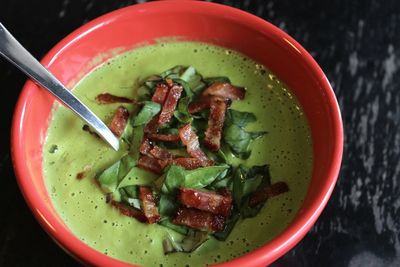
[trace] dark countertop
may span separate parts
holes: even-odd
[[[400,67],[400,3],[395,0],[349,1],[345,0],[325,1],[312,0],[296,1],[277,0],[273,1],[260,0],[232,1],[225,0],[221,2],[235,6],[260,16],[278,26],[299,41],[314,57],[328,76],[338,98],[344,122],[345,136],[345,146],[343,162],[338,183],[326,208],[313,228],[297,246],[276,262],[272,266],[390,266],[400,266]],[[2,130],[0,162],[1,191],[0,198],[0,266],[80,266],[57,246],[40,227],[31,214],[17,186],[11,163],[9,142],[12,112],[21,88],[26,78],[21,73],[4,61],[0,59],[0,83],[3,95],[1,116]],[[68,33],[90,20],[109,11],[132,4],[136,1],[96,1],[92,0],[36,1],[8,0],[1,3],[0,20],[38,59]]]

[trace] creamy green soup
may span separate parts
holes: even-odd
[[[144,266],[201,266],[226,261],[244,254],[266,243],[284,230],[294,217],[306,194],[312,170],[312,146],[309,126],[301,108],[289,89],[269,71],[249,58],[230,50],[202,43],[184,42],[171,42],[142,47],[116,57],[91,72],[76,85],[73,92],[104,121],[108,123],[119,104],[99,105],[94,100],[99,93],[107,92],[120,96],[135,97],[135,90],[146,77],[159,73],[176,65],[194,66],[203,77],[220,76],[228,76],[233,84],[247,88],[245,100],[233,102],[232,108],[242,111],[254,112],[258,120],[246,129],[257,131],[267,131],[268,134],[253,142],[251,156],[243,163],[248,166],[269,164],[273,183],[279,181],[285,181],[290,188],[288,192],[267,201],[261,212],[256,217],[239,221],[233,231],[225,242],[210,239],[194,252],[189,254],[185,253],[163,254],[162,240],[169,235],[179,240],[179,234],[162,226],[143,224],[132,218],[125,217],[105,202],[104,195],[94,180],[95,174],[118,160],[126,149],[115,152],[106,143],[82,130],[84,123],[65,107],[56,105],[48,131],[43,151],[43,166],[46,183],[54,206],[65,223],[78,238],[100,252],[123,261]],[[124,179],[123,184],[138,184],[157,178],[145,171],[135,170]],[[77,174],[85,170],[85,177],[77,180]]]

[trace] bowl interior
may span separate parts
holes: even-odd
[[[49,52],[42,62],[62,82],[71,88],[81,77],[96,66],[114,55],[139,46],[153,43],[165,37],[175,36],[182,40],[201,41],[223,46],[240,52],[265,65],[289,86],[300,102],[306,114],[311,128],[314,154],[313,174],[308,193],[302,207],[294,220],[284,232],[263,247],[233,261],[237,266],[246,261],[246,266],[255,266],[269,264],[296,244],[313,224],[325,205],[335,183],[340,164],[343,139],[340,116],[335,97],[325,76],[318,66],[307,52],[291,38],[278,29],[256,17],[235,9],[215,4],[198,2],[191,3],[181,2],[178,7],[171,1],[137,5],[116,11],[99,18],[85,25],[67,37]],[[20,187],[35,216],[53,238],[75,256],[91,264],[124,265],[88,247],[71,234],[53,208],[45,186],[42,171],[42,146],[44,142],[54,100],[52,96],[29,81],[25,85],[17,106],[14,119],[12,137],[12,147],[14,163]]]

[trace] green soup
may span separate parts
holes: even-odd
[[[104,121],[109,122],[118,104],[100,105],[93,100],[100,93],[106,92],[122,96],[133,97],[141,81],[150,75],[157,74],[176,65],[194,66],[203,77],[218,76],[228,76],[233,84],[247,88],[246,98],[241,101],[234,101],[232,107],[237,110],[253,112],[258,119],[248,130],[269,132],[264,137],[254,141],[250,158],[243,163],[248,166],[269,164],[272,178],[272,182],[283,181],[289,185],[289,192],[270,199],[256,217],[239,221],[233,231],[224,243],[212,238],[191,254],[183,253],[163,254],[162,241],[168,234],[179,239],[178,234],[162,226],[143,224],[131,218],[122,215],[105,202],[104,196],[93,178],[97,172],[105,168],[120,158],[124,149],[116,153],[104,142],[83,131],[82,127],[84,123],[69,110],[56,104],[43,152],[44,161],[43,166],[46,183],[54,206],[65,223],[78,238],[100,252],[123,261],[145,266],[201,266],[226,261],[244,254],[266,243],[284,230],[294,217],[306,194],[312,170],[312,146],[309,126],[300,106],[287,87],[271,73],[252,60],[240,54],[223,48],[201,43],[185,42],[173,42],[146,46],[118,56],[88,74],[74,89],[74,93]],[[133,183],[156,178],[147,172],[141,171],[129,176],[124,182]],[[79,180],[75,176],[84,170],[86,174],[84,178]]]

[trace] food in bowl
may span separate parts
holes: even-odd
[[[65,223],[78,238],[100,252],[123,261],[146,266],[165,266],[187,264],[191,266],[201,266],[226,261],[248,252],[264,244],[280,233],[293,219],[305,196],[311,176],[313,163],[311,135],[307,120],[301,107],[287,86],[265,67],[240,53],[225,48],[198,42],[162,42],[157,44],[141,47],[115,57],[93,71],[79,82],[74,91],[92,110],[113,127],[116,134],[121,136],[123,147],[116,153],[94,135],[88,127],[63,106],[57,106],[51,120],[43,153],[43,168],[47,186],[54,206]],[[146,224],[122,214],[130,202],[138,209],[143,209],[143,202],[137,201],[135,185],[152,185],[151,190],[163,191],[164,179],[171,171],[184,172],[190,168],[176,160],[156,169],[139,163],[140,158],[155,158],[154,154],[146,155],[137,144],[143,144],[142,136],[135,145],[131,143],[136,133],[143,134],[144,129],[139,131],[128,126],[144,127],[160,113],[163,101],[154,96],[157,85],[162,84],[170,91],[175,86],[181,87],[181,93],[168,117],[177,127],[169,126],[154,134],[179,137],[173,142],[153,140],[152,148],[163,145],[162,149],[174,149],[174,158],[193,158],[179,133],[186,129],[193,130],[202,144],[201,151],[206,151],[204,140],[207,135],[207,125],[196,128],[195,123],[208,123],[210,107],[190,113],[189,108],[202,100],[197,95],[202,95],[215,83],[230,84],[246,88],[245,96],[232,101],[225,113],[224,122],[236,114],[246,115],[251,123],[232,128],[230,136],[226,136],[227,124],[220,130],[221,142],[215,150],[215,141],[208,145],[207,159],[213,162],[200,164],[200,170],[208,165],[219,166],[222,171],[216,173],[222,180],[211,180],[216,183],[220,182],[232,192],[233,207],[226,216],[223,229],[209,229],[213,234],[200,247],[192,246],[191,253],[172,253],[184,236],[181,229],[198,229],[189,223],[180,229],[181,233],[171,229],[172,215],[164,216],[160,210],[160,196],[151,200],[159,214],[150,218],[142,210],[143,220],[160,223]],[[235,200],[234,177],[238,170],[248,170],[255,166],[266,166],[261,169],[264,178],[270,170],[272,185],[282,181],[289,187],[290,191],[267,200],[255,217],[237,220],[230,234],[219,238],[217,233],[223,233],[240,201]],[[188,92],[183,83],[168,77],[165,70],[182,78],[183,73],[197,74],[197,82],[204,83],[198,92],[191,85]],[[129,151],[136,155],[137,161],[122,164],[120,160]],[[126,117],[127,112],[132,115],[125,127],[120,127],[119,117]],[[254,136],[255,141],[243,140],[244,132]],[[212,194],[223,195],[214,184]],[[187,208],[181,200],[171,202]],[[108,174],[116,171],[119,180]],[[153,75],[163,73],[162,81]],[[209,77],[227,77],[211,81]],[[188,188],[180,188],[180,195]],[[190,91],[195,97],[190,100]],[[173,66],[184,66],[174,70]],[[168,132],[175,128],[179,132]],[[212,182],[207,187],[211,190]],[[166,251],[166,241],[169,245]],[[136,105],[140,101],[143,105]]]

